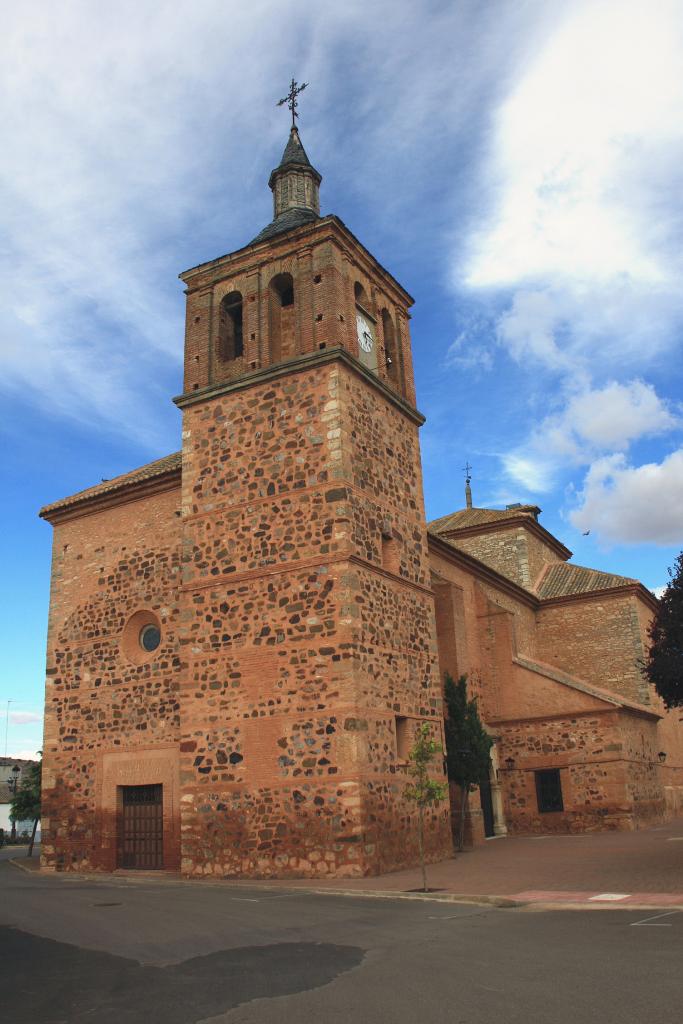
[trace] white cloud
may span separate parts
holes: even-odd
[[[183,298],[174,274],[188,264],[239,247],[263,226],[271,214],[264,152],[279,156],[287,133],[287,115],[274,109],[295,65],[312,86],[303,105],[306,145],[325,174],[342,179],[349,196],[382,196],[378,209],[392,222],[413,231],[413,220],[395,214],[396,203],[414,204],[413,185],[433,193],[434,184],[415,153],[441,147],[445,123],[450,145],[485,93],[503,89],[505,71],[534,41],[545,20],[542,8],[521,14],[515,5],[492,17],[473,0],[445,7],[348,0],[342,5],[253,0],[248,5],[202,0],[191,11],[167,0],[144,5],[128,0],[107,6],[76,0],[61,5],[37,0],[29,7],[15,4],[4,13],[0,51],[1,119],[6,145],[0,170],[0,205],[6,269],[0,307],[0,384],[39,404],[42,410],[157,443],[161,402],[181,373]],[[351,136],[356,143],[351,174],[339,154]],[[402,188],[387,187],[397,177]]]
[[[683,543],[683,447],[667,456],[661,463],[651,463],[636,467],[629,465],[624,454],[607,456],[594,462],[587,474],[577,507],[570,515],[571,524],[582,531],[589,529],[608,541],[619,543],[650,543],[669,545]]]
[[[564,407],[547,417],[533,429],[526,443],[502,456],[506,473],[529,491],[547,491],[553,488],[560,470],[586,465],[606,454],[627,450],[631,443],[640,439],[664,434],[680,426],[680,421],[651,385],[637,379],[624,384],[612,381],[601,387],[587,387],[563,395]]]
[[[533,493],[543,493],[551,488],[553,480],[553,465],[543,458],[539,453],[522,451],[513,451],[502,456],[504,469],[509,477],[520,484],[527,491]]]
[[[32,712],[16,711],[18,712],[10,712],[10,718],[9,716],[10,725],[22,725],[42,722],[42,715]]]
[[[683,94],[680,64],[682,26],[677,2],[664,0],[647,6],[638,0],[589,0],[566,7],[554,32],[530,68],[497,111],[495,152],[501,184],[499,203],[491,223],[473,242],[469,282],[481,285],[513,284],[524,278],[545,278],[556,275],[596,280],[627,275],[641,281],[660,282],[671,272],[647,238],[660,232],[661,224],[643,232],[641,181],[656,147],[681,144],[680,110]]]
[[[42,714],[30,711],[15,711],[10,709],[9,718],[10,725],[22,725],[42,722],[43,718]],[[7,719],[7,710],[6,708],[0,712],[0,718]]]
[[[466,332],[462,332],[451,344],[447,350],[444,362],[446,367],[458,368],[473,371],[487,371],[491,369],[493,364],[493,355],[488,347],[476,341]]]
[[[561,321],[556,298],[548,291],[538,290],[518,291],[514,296],[509,309],[500,317],[497,327],[498,340],[518,363],[530,358],[551,368],[568,370],[571,365],[570,357],[560,350],[555,337],[556,331]]]
[[[683,158],[683,127],[679,113],[683,105],[683,20],[676,0],[662,0],[648,6],[638,0],[588,0],[565,6],[550,37],[496,112],[487,180],[494,198],[489,211],[471,234],[464,277],[468,287],[509,293],[509,302],[498,323],[498,340],[519,363],[527,360],[553,371],[594,374],[618,364],[634,369],[648,366],[663,352],[679,347],[683,305],[679,284],[683,267],[679,220],[669,214],[678,192],[679,167]]]
[[[678,422],[665,403],[656,393],[654,387],[638,379],[624,385],[613,381],[600,388],[590,389],[572,397],[562,417],[562,423],[567,432],[573,432],[585,441],[597,448],[625,449],[633,441],[641,437],[653,436],[672,430]]]

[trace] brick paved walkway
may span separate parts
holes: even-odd
[[[667,825],[635,832],[596,833],[571,836],[508,837],[488,840],[484,845],[428,868],[428,883],[431,888],[457,894],[506,896],[531,902],[592,902],[604,905],[635,904],[683,906],[683,818]],[[371,878],[324,880],[313,882],[314,887],[366,891],[409,891],[422,885],[419,870],[413,869]],[[312,887],[310,880],[282,883],[288,886]],[[594,899],[607,894],[609,899]]]

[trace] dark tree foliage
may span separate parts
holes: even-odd
[[[462,796],[459,841],[459,849],[463,848],[465,810],[469,793],[472,787],[489,778],[490,752],[493,741],[485,730],[478,713],[476,698],[467,699],[467,677],[463,675],[456,682],[446,673],[444,693],[447,713],[445,723],[446,754],[448,778],[460,787]]]
[[[660,601],[649,631],[651,646],[645,668],[646,674],[669,708],[683,706],[683,551],[678,556],[674,567],[669,569],[670,581]]]
[[[30,841],[28,855],[32,855],[38,821],[41,815],[41,793],[42,761],[37,761],[27,766],[23,771],[21,782],[11,802],[10,816],[16,821],[30,820],[34,822],[32,835]]]

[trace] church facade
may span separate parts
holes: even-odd
[[[319,176],[293,127],[280,164],[271,174],[274,219],[248,246],[182,273],[187,299],[183,393],[175,400],[183,415],[181,451],[41,509],[54,529],[45,709],[43,866],[55,870],[164,869],[195,875],[269,877],[376,874],[417,862],[416,809],[406,795],[410,746],[422,722],[443,742],[443,673],[467,674],[494,743],[490,778],[469,813],[473,839],[508,831],[631,828],[669,815],[683,804],[681,726],[644,683],[642,661],[654,598],[639,583],[570,565],[568,551],[540,525],[536,508],[464,509],[428,525],[425,520],[409,325],[410,296],[337,217],[319,215]],[[446,799],[426,815],[426,849],[432,861],[451,853],[452,808]]]

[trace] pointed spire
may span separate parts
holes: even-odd
[[[290,131],[289,139],[285,148],[279,165],[277,169],[279,170],[291,164],[294,164],[312,167],[299,136],[298,129],[294,125]]]
[[[319,188],[322,178],[318,171],[312,166],[301,141],[297,127],[293,126],[290,130],[289,138],[279,164],[270,174],[269,186],[273,194],[273,221],[257,235],[253,242],[261,241],[315,220],[320,216]]]
[[[270,173],[269,186],[273,192],[275,217],[294,207],[310,210],[317,216],[319,212],[319,186],[323,178],[311,164],[301,142],[297,128],[293,125],[279,165]]]
[[[307,86],[307,82],[300,85],[292,78],[289,94],[278,102],[278,107],[287,104],[292,114],[292,123],[288,139],[279,165],[270,173],[269,186],[273,194],[273,221],[262,230],[250,244],[262,241],[316,220],[320,217],[319,188],[322,178],[318,171],[312,166],[301,141],[296,123],[298,102],[297,97]]]
[[[471,482],[471,472],[472,468],[468,462],[466,462],[466,466],[464,467],[466,487],[465,485],[466,508],[470,510],[473,506],[472,501],[472,493],[470,484]]]

